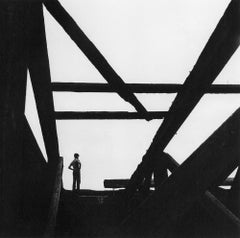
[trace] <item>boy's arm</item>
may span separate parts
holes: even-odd
[[[72,166],[72,162],[68,167],[68,169],[73,170]]]

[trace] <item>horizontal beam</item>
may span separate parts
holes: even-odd
[[[126,188],[129,181],[129,179],[105,179],[104,182],[104,187],[107,188]],[[228,178],[222,182],[219,186],[231,186],[233,182],[233,178]],[[150,185],[151,187],[155,187],[154,182],[155,181],[151,180],[151,184]]]
[[[66,83],[54,82],[56,83],[52,83],[52,91],[59,92],[105,92],[103,93],[115,92],[114,88],[109,85],[110,84],[96,83]],[[181,90],[182,86],[181,84],[156,84],[134,83],[129,83],[125,85],[133,92],[136,93],[177,93]],[[239,94],[240,92],[240,85],[230,84],[218,84],[216,85],[212,85],[206,92],[206,93],[215,94]]]
[[[125,119],[145,119],[143,115],[137,112],[126,112],[122,111],[110,112],[105,111],[83,112],[63,111],[59,111],[55,112],[55,119],[60,120],[79,120],[83,119],[92,120],[101,120],[114,119],[118,120]],[[166,116],[167,112],[163,111],[151,111],[153,112],[148,112],[148,114],[149,118],[154,119],[162,119]]]

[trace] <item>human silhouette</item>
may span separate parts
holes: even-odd
[[[80,184],[81,180],[80,173],[81,167],[81,163],[79,159],[79,154],[77,153],[74,154],[74,159],[68,167],[69,169],[73,171],[73,182],[72,189],[73,191],[78,190],[80,190]]]

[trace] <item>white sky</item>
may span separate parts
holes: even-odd
[[[60,0],[63,5],[112,66],[125,82],[144,83],[183,83],[191,70],[211,34],[230,1],[226,0],[175,0],[171,1],[165,0],[120,0]],[[155,120],[148,122],[141,120],[112,120],[104,121],[70,120],[68,121],[57,121],[57,129],[60,149],[60,153],[64,158],[65,167],[63,176],[65,188],[70,189],[72,181],[72,173],[67,168],[72,159],[75,152],[79,152],[82,163],[82,188],[103,189],[103,180],[107,178],[129,178],[149,146],[156,131],[161,124],[161,120]],[[240,106],[240,99],[239,95],[205,95],[175,136],[165,150],[181,163],[232,113]],[[44,11],[52,81],[55,82],[106,82],[69,37],[45,9]],[[54,93],[55,110],[59,111],[76,110],[76,111],[119,110],[134,111],[133,107],[121,99],[117,94],[71,93],[59,93]],[[176,94],[135,94],[148,110],[168,110]],[[237,63],[240,59],[240,52],[238,49],[214,83],[229,84],[239,84],[240,68]],[[42,150],[45,155],[30,82],[28,84],[26,114]]]

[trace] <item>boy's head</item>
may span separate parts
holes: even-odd
[[[75,153],[74,156],[74,158],[79,158],[79,154],[77,153]]]

